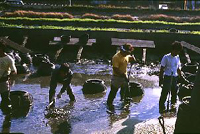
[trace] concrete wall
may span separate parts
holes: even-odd
[[[200,47],[200,39],[199,35],[180,34],[172,33],[137,33],[119,32],[97,31],[78,31],[56,30],[51,30],[31,29],[9,28],[0,28],[0,32],[1,30],[0,36],[10,36],[10,39],[20,44],[21,44],[23,40],[23,36],[26,35],[29,37],[26,47],[27,47],[34,50],[42,51],[46,51],[50,50],[49,41],[54,39],[53,38],[53,37],[58,36],[60,36],[64,34],[66,35],[70,35],[73,37],[79,37],[86,32],[90,34],[90,38],[95,38],[97,43],[93,45],[93,50],[106,53],[107,52],[113,52],[115,47],[111,46],[111,38],[133,39],[146,40],[151,40],[155,42],[156,48],[154,49],[148,49],[147,53],[151,53],[161,55],[170,51],[170,44],[176,40],[179,41],[185,41],[189,43],[198,47]],[[136,49],[136,53],[140,53],[142,49]],[[190,55],[190,50],[189,53]]]

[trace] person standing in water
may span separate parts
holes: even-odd
[[[70,85],[71,83],[73,73],[72,72],[70,69],[68,64],[66,63],[61,64],[59,67],[56,67],[51,76],[50,86],[49,95],[49,103],[52,103],[51,107],[54,107],[55,105],[55,95],[57,84],[60,83],[63,85],[58,95],[57,94],[57,98],[61,98],[62,92],[63,94],[66,90],[68,95],[69,95],[70,101],[75,101],[75,97],[72,91],[72,89]]]
[[[162,86],[161,97],[160,95],[159,106],[159,111],[160,113],[164,113],[165,111],[165,102],[167,98],[167,96],[171,91],[171,107],[172,109],[175,108],[177,99],[177,88],[178,90],[177,84],[178,76],[181,77],[181,64],[179,56],[179,54],[182,50],[183,48],[180,42],[176,41],[172,43],[171,48],[171,53],[164,55],[161,61],[161,65],[159,77],[159,86]]]
[[[132,45],[129,43],[124,44],[126,45],[121,46],[120,51],[118,52],[112,57],[112,61],[113,73],[111,80],[111,89],[107,99],[107,105],[109,108],[113,108],[113,101],[116,96],[118,89],[121,88],[121,93],[120,91],[121,99],[121,100],[126,99],[127,96],[128,98],[128,82],[129,82],[127,74],[127,66],[129,62],[133,62],[136,61],[135,57],[132,55],[131,54],[134,49]]]
[[[14,59],[10,56],[5,53],[6,46],[4,42],[2,41],[4,40],[0,40],[0,92],[2,100],[1,102],[1,106],[2,110],[4,110],[6,112],[10,112],[12,108],[11,104],[10,95],[10,85],[9,80],[12,75],[17,74],[17,70],[16,68]]]

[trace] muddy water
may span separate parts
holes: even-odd
[[[78,134],[103,133],[134,133],[134,125],[147,119],[155,118],[159,116],[158,109],[158,102],[161,90],[157,85],[158,80],[157,76],[147,76],[148,72],[151,72],[150,67],[142,67],[137,65],[132,68],[131,79],[132,80],[140,82],[144,87],[144,96],[137,97],[133,99],[129,106],[124,107],[122,102],[120,100],[119,92],[114,101],[116,113],[112,115],[106,112],[106,101],[110,88],[110,79],[112,71],[111,66],[106,63],[96,63],[78,64],[71,63],[70,65],[74,73],[74,77],[72,81],[72,87],[77,101],[73,103],[69,101],[68,95],[65,92],[62,96],[62,98],[56,101],[56,109],[49,111],[45,111],[45,108],[48,104],[48,96],[50,76],[44,77],[29,78],[25,81],[25,76],[21,75],[17,76],[11,90],[22,90],[27,91],[32,94],[34,99],[34,103],[29,112],[25,117],[21,117],[15,118],[14,117],[8,118],[0,112],[0,116],[1,132],[12,132],[10,133],[18,132],[28,134],[35,134],[66,133]],[[93,95],[83,95],[82,90],[82,86],[86,80],[92,78],[98,78],[104,80],[108,90],[104,93]],[[57,89],[57,93],[58,93],[62,85],[58,85]],[[10,125],[2,125],[5,124],[8,122],[10,121]],[[157,69],[157,67],[151,69]]]

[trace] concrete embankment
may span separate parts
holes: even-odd
[[[169,52],[170,47],[170,44],[176,40],[179,41],[184,41],[194,45],[198,47],[199,45],[200,40],[199,35],[171,33],[167,33],[145,32],[141,33],[135,32],[128,32],[98,31],[82,31],[74,30],[76,31],[65,30],[59,29],[61,30],[47,29],[32,29],[12,28],[0,28],[1,31],[0,36],[9,36],[10,39],[17,43],[22,44],[23,40],[23,36],[28,36],[28,40],[26,46],[28,48],[39,51],[48,51],[54,48],[56,48],[56,46],[49,46],[49,41],[53,41],[53,37],[57,37],[63,35],[70,35],[73,37],[79,37],[85,33],[87,33],[91,36],[89,37],[97,40],[95,44],[93,44],[93,50],[89,47],[87,47],[93,51],[98,51],[105,54],[105,53],[109,53],[113,51],[114,50],[115,52],[115,46],[111,46],[111,38],[129,39],[148,40],[154,41],[155,45],[156,45],[155,49],[148,49],[147,54],[151,54],[162,55],[165,53]],[[136,49],[135,53],[139,53],[142,54],[142,49]],[[189,51],[188,53],[191,54],[196,54]]]

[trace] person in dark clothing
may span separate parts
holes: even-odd
[[[165,108],[165,104],[168,94],[171,94],[171,109],[175,109],[176,105],[177,97],[177,88],[178,90],[177,84],[177,80],[182,77],[181,70],[181,64],[179,56],[179,54],[182,50],[183,48],[180,42],[175,41],[175,42],[172,43],[171,48],[171,53],[164,55],[161,61],[161,65],[159,77],[159,86],[162,86],[161,97],[160,95],[159,106],[159,111],[160,113],[164,113],[166,111]]]
[[[17,74],[17,70],[16,68],[14,59],[12,57],[5,53],[6,46],[4,41],[2,40],[0,40],[0,86],[1,102],[1,108],[3,111],[4,112],[8,112],[8,114],[11,110],[12,109],[10,95],[10,85],[9,80],[11,76]]]
[[[58,83],[64,84],[63,85],[58,95],[57,94],[57,98],[61,98],[62,93],[64,93],[66,89],[68,96],[69,94],[70,101],[75,101],[75,96],[74,96],[70,85],[73,73],[69,68],[69,65],[66,63],[61,64],[58,68],[57,66],[53,71],[52,75],[51,76],[50,86],[49,95],[49,103],[54,102],[52,106],[55,106],[55,95],[57,84]]]

